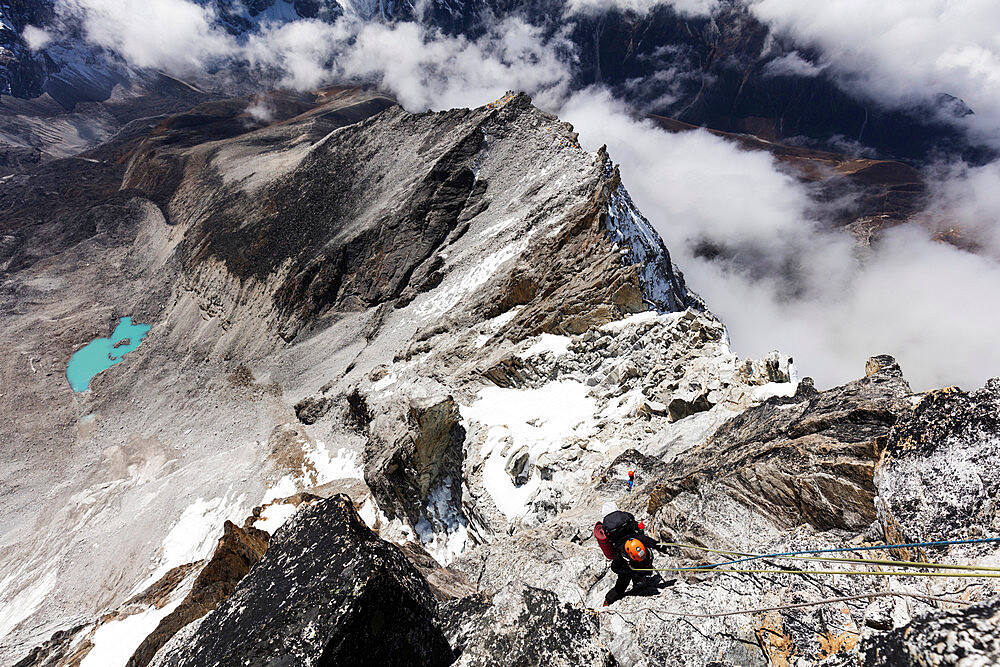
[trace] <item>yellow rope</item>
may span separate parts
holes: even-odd
[[[783,574],[816,575],[874,576],[927,577],[954,577],[977,578],[1000,578],[1000,572],[983,573],[947,572],[932,572],[928,573],[887,571],[831,570],[794,570],[772,569],[723,569],[708,567],[704,568],[630,568],[636,572],[709,572],[739,574]]]
[[[933,569],[945,569],[996,572],[1000,572],[1000,567],[993,566],[960,565],[931,562],[854,558],[847,558],[812,556],[774,556],[773,558],[827,562],[853,563],[902,567],[915,567]],[[666,546],[672,546],[705,551],[729,556],[752,557],[762,556],[757,554],[720,550],[690,545],[675,543],[660,543]]]

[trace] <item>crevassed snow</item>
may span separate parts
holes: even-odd
[[[479,261],[461,277],[447,280],[444,286],[435,291],[432,296],[418,305],[415,311],[418,316],[426,319],[443,314],[459,303],[464,297],[486,282],[501,265],[523,253],[527,248],[534,231],[529,231],[522,240],[509,244]]]
[[[94,646],[80,664],[80,667],[124,667],[132,655],[146,637],[155,630],[161,620],[171,613],[184,600],[182,595],[160,609],[151,606],[145,611],[122,619],[108,622],[98,627],[92,639]]]
[[[532,471],[529,481],[518,488],[506,470],[507,462],[527,450],[529,458],[527,466],[532,469],[539,456],[562,447],[569,439],[590,437],[596,430],[594,417],[596,402],[588,393],[588,386],[570,379],[550,383],[535,389],[520,390],[489,387],[481,390],[475,404],[461,408],[462,417],[471,422],[477,422],[487,427],[487,435],[481,451],[484,461],[484,485],[497,507],[509,518],[519,518],[526,513],[530,499],[540,485],[540,476],[537,470]]]
[[[7,637],[15,627],[35,612],[41,605],[44,600],[55,587],[57,582],[57,574],[55,570],[49,570],[34,583],[24,588],[12,597],[8,597],[8,592],[13,589],[15,585],[29,576],[26,566],[22,567],[0,580],[0,599],[5,599],[5,604],[0,607],[0,637]]]
[[[529,347],[521,356],[525,358],[546,353],[551,353],[554,357],[558,357],[567,353],[569,344],[572,341],[572,337],[545,333],[538,335],[538,340]]]

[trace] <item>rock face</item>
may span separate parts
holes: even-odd
[[[482,595],[475,595],[444,605],[442,612],[445,630],[457,654],[456,666],[483,667],[490,665],[552,665],[567,667],[578,665],[608,666],[616,664],[608,651],[601,646],[598,639],[599,626],[597,617],[583,609],[562,603],[554,593],[517,582],[490,598]]]
[[[878,517],[885,534],[895,540],[910,541],[933,541],[997,536],[1000,532],[1000,509],[996,503],[1000,490],[1000,471],[996,464],[1000,449],[1000,380],[992,379],[980,390],[968,393],[952,388],[931,392],[892,430],[875,477],[878,494]]]
[[[864,667],[938,667],[955,665],[968,666],[1000,664],[1000,601],[995,600],[991,602],[972,606],[962,611],[926,615],[901,628],[877,637],[864,650]]]
[[[706,524],[715,521],[699,507],[705,495],[721,495],[780,531],[806,524],[818,530],[841,529],[864,531],[875,518],[873,472],[887,435],[896,420],[910,411],[910,389],[893,361],[879,368],[869,361],[868,369],[874,369],[868,377],[819,393],[803,380],[794,396],[772,398],[723,424],[704,444],[676,458],[665,477],[668,481],[651,490],[648,511],[676,536],[703,540],[722,536],[712,536]]]
[[[215,609],[232,594],[238,584],[266,551],[268,544],[268,534],[251,527],[243,529],[226,520],[223,536],[211,559],[197,576],[190,592],[177,608],[161,621],[155,630],[144,639],[128,662],[127,667],[144,667],[150,663],[158,650],[175,634],[182,628]]]
[[[430,490],[446,479],[451,492],[459,494],[461,490],[462,446],[465,436],[457,404],[451,396],[411,399],[408,404],[376,417],[369,426],[369,439],[365,451],[366,481],[382,508],[393,518],[397,512],[404,515],[415,525],[421,518],[421,509],[426,507]]]
[[[276,533],[264,557],[238,587],[233,595],[180,641],[167,646],[152,664],[178,666],[246,664],[338,665],[370,662],[374,664],[443,666],[451,664],[454,657],[438,622],[436,602],[422,577],[397,548],[379,539],[363,524],[346,496],[337,496],[306,507]]]

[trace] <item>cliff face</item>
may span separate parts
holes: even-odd
[[[959,613],[952,586],[916,580],[904,590],[880,578],[794,573],[665,573],[605,611],[600,605],[614,578],[592,537],[592,527],[612,505],[634,512],[660,540],[689,545],[656,558],[659,567],[696,566],[710,559],[699,547],[747,554],[877,544],[884,540],[991,534],[989,450],[996,433],[994,389],[914,396],[893,359],[875,356],[859,381],[820,393],[777,351],[758,361],[733,355],[723,326],[688,289],[662,242],[633,203],[608,154],[582,151],[571,128],[514,93],[478,109],[410,115],[376,92],[340,87],[310,99],[284,97],[278,119],[265,124],[245,114],[249,99],[217,100],[122,133],[83,157],[92,168],[35,170],[0,184],[8,208],[0,338],[12,352],[1,365],[0,478],[5,480],[0,551],[3,661],[26,665],[203,664],[280,661],[320,665],[350,661],[367,645],[383,664],[809,664],[909,651],[902,627],[923,613],[949,613],[914,627],[931,639],[941,626],[980,622],[979,608]],[[75,395],[63,377],[69,354],[125,317],[153,326],[139,348]],[[923,553],[927,560],[989,563],[997,549],[983,546]],[[961,502],[937,488],[934,473],[961,460]],[[964,602],[992,599],[995,585],[969,581]],[[800,569],[848,569],[846,564],[794,562]],[[38,206],[16,207],[14,193],[34,193]],[[73,194],[93,185],[75,209]]]

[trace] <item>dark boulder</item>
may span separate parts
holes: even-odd
[[[453,654],[438,622],[437,604],[426,582],[397,547],[378,538],[361,520],[347,495],[338,495],[303,508],[275,534],[263,558],[241,582],[232,596],[199,623],[193,632],[181,633],[158,655],[154,664],[181,667],[217,665],[325,666],[354,664],[442,666],[452,664]]]

